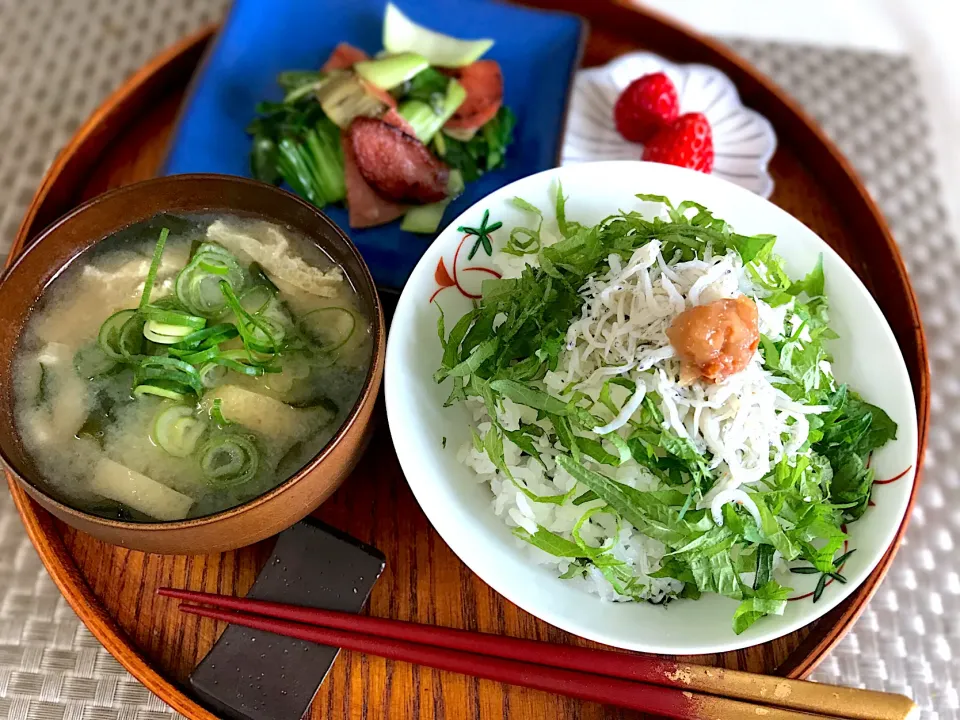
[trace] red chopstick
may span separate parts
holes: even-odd
[[[174,589],[160,589],[160,595],[217,606],[218,610],[182,604],[181,611],[301,639],[484,678],[682,719],[749,717],[761,712],[765,720],[794,720],[829,717],[893,720],[907,717],[914,704],[905,697],[877,692],[829,686],[680,663],[642,655],[568,646],[269,602]]]
[[[689,685],[677,677],[678,663],[657,658],[613,651],[577,647],[414,623],[297,606],[260,600],[231,597],[186,590],[160,589],[158,594],[192,602],[298,622],[310,625],[317,625],[382,637],[549,666],[642,682],[688,689]]]
[[[504,659],[335,629],[315,626],[235,611],[181,604],[180,609],[184,612],[311,642],[328,645],[472,676],[652,713],[677,720],[699,720],[709,717],[749,717],[757,710],[755,706],[733,700],[696,695],[658,686]],[[765,715],[763,719],[792,720],[809,720],[810,715],[785,711],[785,715]]]

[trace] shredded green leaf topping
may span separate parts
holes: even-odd
[[[667,217],[648,218],[635,211],[615,213],[592,227],[566,217],[566,199],[559,187],[555,211],[558,239],[544,243],[542,211],[518,197],[513,203],[534,218],[536,227],[513,228],[499,251],[531,259],[517,278],[484,281],[481,300],[447,332],[442,314],[437,324],[443,355],[434,379],[452,383],[447,405],[474,398],[485,404],[492,425],[484,435],[474,434],[474,446],[533,503],[569,504],[584,510],[574,532],[560,534],[542,526],[514,529],[516,536],[554,557],[569,559],[564,579],[599,571],[622,596],[645,599],[643,584],[632,566],[617,555],[614,541],[593,547],[579,536],[584,527],[606,516],[628,524],[666,547],[660,566],[650,577],[672,578],[683,585],[675,597],[696,598],[708,591],[741,601],[733,616],[733,630],[739,634],[765,615],[782,613],[791,590],[775,579],[776,560],[806,562],[811,570],[842,582],[835,556],[847,538],[841,524],[858,520],[868,505],[874,475],[866,463],[871,452],[896,438],[896,425],[882,409],[870,404],[830,375],[828,341],[837,336],[829,327],[822,260],[801,280],[792,281],[774,250],[774,235],[741,235],[699,203],[688,201],[675,206],[662,195],[637,195],[642,200],[663,204]],[[735,252],[766,303],[774,308],[789,304],[794,323],[783,336],[760,338],[763,368],[777,377],[776,387],[796,402],[830,409],[806,416],[810,424],[808,440],[798,451],[781,459],[761,481],[742,488],[756,506],[756,516],[739,504],[725,504],[721,526],[698,504],[718,480],[708,458],[666,424],[659,396],[649,391],[621,431],[597,436],[604,415],[618,415],[635,384],[623,375],[607,380],[597,400],[571,388],[552,393],[543,381],[547,373],[556,370],[566,349],[566,331],[580,315],[584,301],[579,291],[589,277],[608,273],[612,255],[625,263],[635,251],[654,240],[660,241],[662,256],[674,263]],[[538,439],[545,433],[558,452],[552,460],[574,483],[566,494],[539,496],[510,471],[503,444],[510,443],[546,468]],[[659,489],[642,491],[617,480],[617,467],[633,461],[659,480]],[[501,421],[506,402],[526,409],[537,422],[508,428]]]

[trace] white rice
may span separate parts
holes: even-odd
[[[753,283],[736,253],[685,262],[671,262],[660,253],[660,243],[655,241],[637,250],[626,264],[616,254],[609,257],[610,271],[601,277],[589,277],[580,292],[584,300],[582,314],[569,328],[558,368],[545,376],[541,387],[557,397],[571,386],[597,400],[605,382],[616,374],[636,382],[637,391],[627,409],[615,417],[599,403],[591,411],[610,422],[597,429],[629,435],[624,426],[646,392],[658,392],[665,426],[690,442],[705,456],[718,480],[699,506],[710,509],[716,522],[722,523],[721,505],[736,501],[756,516],[757,509],[740,487],[755,485],[783,456],[794,456],[806,440],[809,424],[805,416],[825,410],[796,403],[775,387],[775,378],[762,367],[759,351],[746,369],[717,384],[679,384],[680,365],[665,333],[675,318],[687,308],[745,294],[757,302],[760,332],[775,340],[795,331],[799,324],[791,303],[774,308],[763,301],[763,293]],[[644,589],[634,597],[619,595],[601,571],[591,565],[584,576],[569,580],[609,601],[660,600],[677,594],[684,584],[671,578],[652,578],[666,551],[662,543],[646,536],[624,520],[618,521],[608,513],[596,512],[581,527],[581,538],[590,545],[611,544],[611,554],[625,563]],[[536,533],[538,525],[567,539],[586,511],[605,505],[599,499],[576,507],[572,500],[587,489],[578,489],[561,505],[531,501],[511,480],[498,471],[485,452],[468,443],[459,449],[458,460],[476,471],[478,481],[489,485],[493,494],[492,511],[510,527]],[[537,423],[548,432],[533,440],[547,469],[507,440],[503,441],[506,465],[516,480],[536,495],[563,495],[576,484],[573,478],[554,464],[558,450],[547,437],[554,432],[548,419]],[[642,491],[661,488],[659,479],[631,459],[615,468],[583,458],[584,465]],[[508,431],[536,421],[537,411],[505,399],[497,419]],[[562,574],[569,569],[570,559],[555,557],[519,539],[534,560]],[[493,260],[506,277],[516,277],[535,256],[522,258],[499,252]],[[490,419],[482,402],[472,397],[468,402],[480,437],[491,429]],[[611,391],[614,402],[621,408],[630,400],[630,391],[613,384]],[[557,238],[544,237],[546,245]]]

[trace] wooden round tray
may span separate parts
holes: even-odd
[[[809,118],[775,86],[723,46],[649,12],[613,3],[582,3],[577,0],[527,0],[523,3],[586,14],[591,28],[583,59],[586,66],[601,64],[622,53],[643,47],[680,62],[698,62],[715,66],[734,79],[745,104],[765,115],[776,129],[780,145],[770,167],[777,187],[771,200],[810,226],[848,261],[877,298],[903,350],[915,391],[920,427],[920,467],[929,417],[929,374],[925,342],[914,297],[902,261],[882,217],[846,161]],[[270,541],[221,555],[187,557],[150,555],[105,545],[54,520],[11,482],[10,488],[28,532],[58,587],[92,632],[127,669],[168,704],[189,718],[214,718],[187,693],[185,679],[213,644],[222,627],[178,614],[175,603],[156,597],[153,590],[164,585],[238,594],[246,593],[270,551]],[[560,642],[589,644],[539,621],[502,599],[467,569],[434,532],[409,491],[394,454],[381,409],[379,426],[372,448],[352,477],[316,514],[325,521],[380,549],[387,557],[387,569],[372,594],[369,610],[374,615]],[[171,47],[136,74],[91,117],[53,163],[23,221],[10,256],[15,256],[48,224],[84,200],[107,189],[153,176],[162,160],[179,104],[216,28],[209,27]],[[335,665],[313,705],[313,717],[479,717],[566,718],[637,717],[619,710],[346,652]],[[698,663],[804,678],[852,625],[885,574],[905,529],[901,526],[896,542],[867,581],[845,602],[817,622],[780,640],[737,652],[691,658]]]

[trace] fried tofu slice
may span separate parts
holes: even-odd
[[[108,458],[103,457],[96,465],[90,481],[90,489],[97,494],[125,505],[161,521],[175,521],[185,519],[194,502],[194,499]]]

